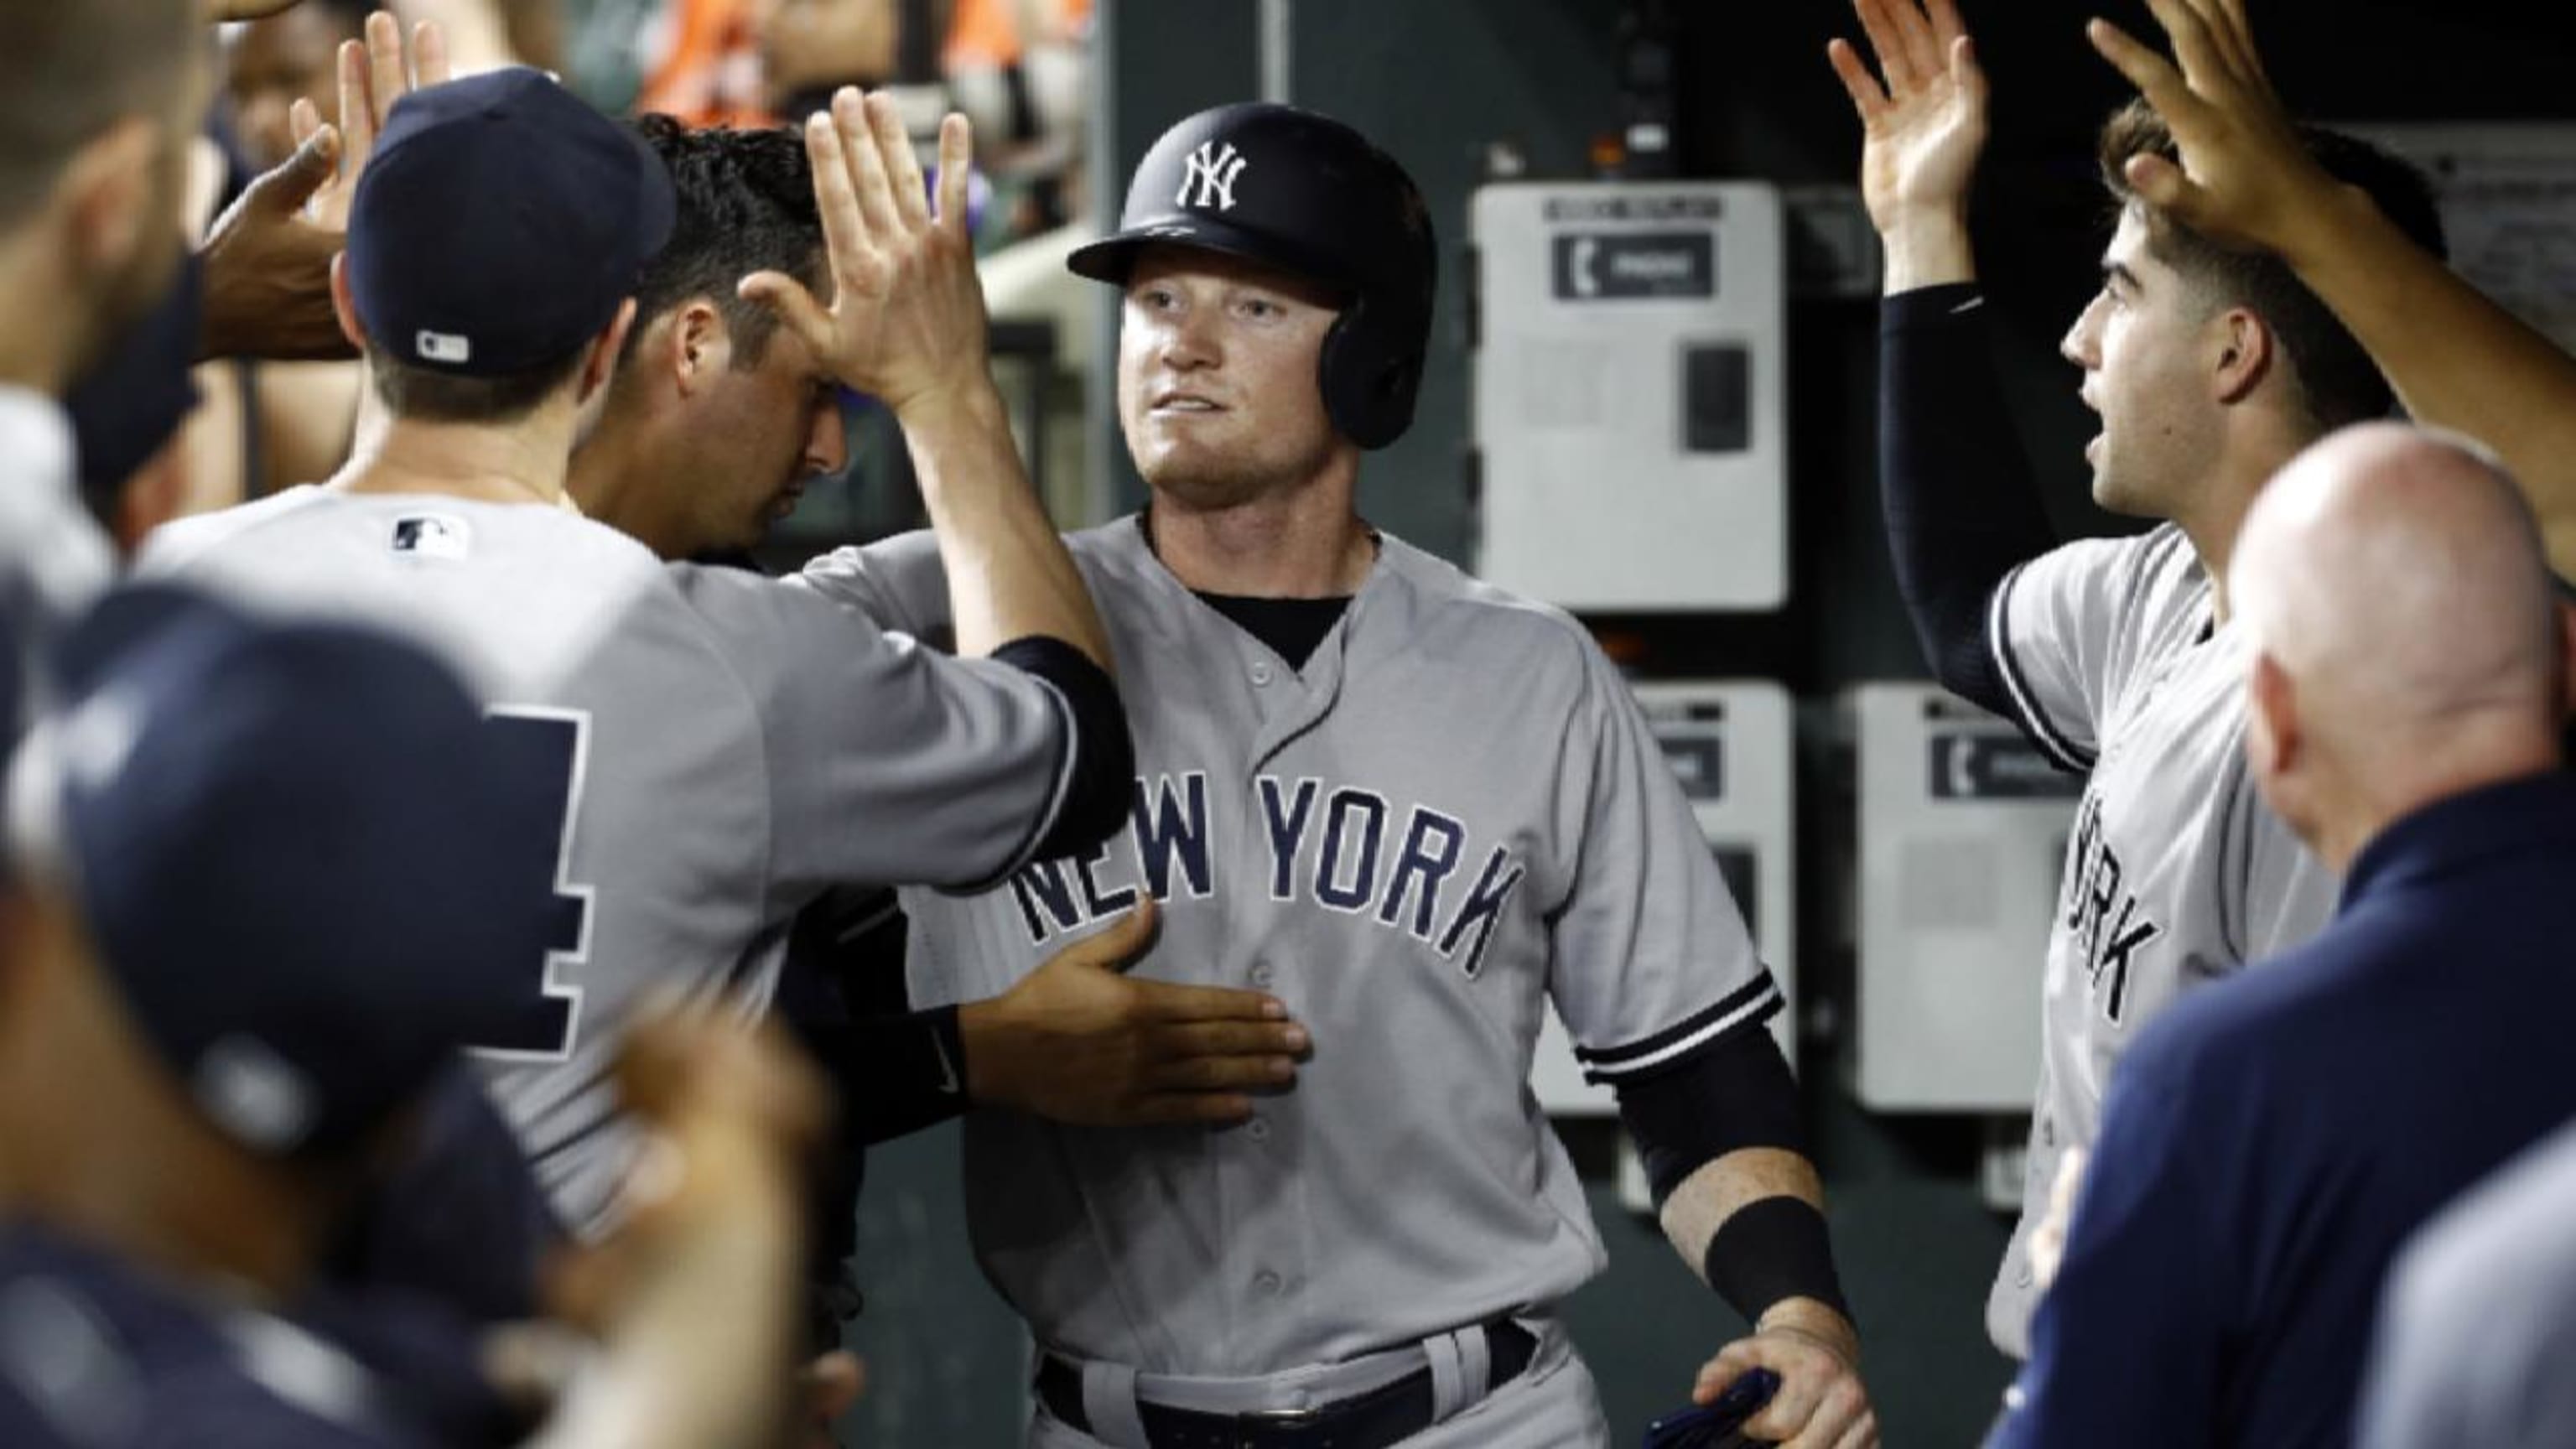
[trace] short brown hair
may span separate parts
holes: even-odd
[[[2140,97],[2112,114],[2100,133],[2097,156],[2104,185],[2124,208],[2136,208],[2147,224],[2148,249],[2221,305],[2248,307],[2274,333],[2291,364],[2296,396],[2316,434],[2389,413],[2394,392],[2364,348],[2282,259],[2268,253],[2230,250],[2201,236],[2133,191],[2122,169],[2129,158],[2148,154],[2178,161],[2179,149],[2162,117]],[[2442,257],[2447,250],[2430,180],[2418,167],[2357,137],[2304,123],[2296,128],[2310,155],[2338,180],[2363,190],[2389,219],[2425,250]]]
[[[587,342],[562,357],[517,372],[492,376],[466,376],[423,367],[399,360],[370,340],[366,349],[369,372],[376,394],[396,417],[421,421],[498,425],[522,419],[572,379],[590,349]]]
[[[178,79],[212,39],[193,0],[0,0],[0,228],[14,227],[32,213],[78,149],[127,115],[165,117]]]

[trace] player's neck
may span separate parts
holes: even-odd
[[[682,492],[671,487],[667,466],[656,468],[657,458],[638,429],[624,425],[622,411],[613,405],[571,456],[565,484],[571,500],[584,515],[630,536],[666,560],[686,557],[687,549],[677,543],[679,533],[665,517],[661,502]]]
[[[2345,787],[2328,794],[2306,839],[2320,860],[2339,875],[2346,874],[2361,852],[2392,825],[2446,799],[2508,782],[2546,775],[2562,768],[2555,731],[2548,719],[2504,708],[2447,716],[2425,727],[2395,731],[2391,744],[2352,762],[2340,772]]]
[[[2223,624],[2230,616],[2226,579],[2235,541],[2263,485],[2311,439],[2267,412],[2230,417],[2230,425],[2241,431],[2222,454],[2212,481],[2190,507],[2176,512],[2172,519],[2191,543],[2211,583],[2215,620]]]
[[[499,502],[572,506],[566,489],[574,422],[571,410],[548,404],[522,419],[499,425],[438,422],[396,416],[387,420],[376,436],[364,441],[333,481],[333,486],[360,493],[433,494]]]
[[[1186,586],[1198,592],[1261,598],[1329,598],[1355,595],[1371,571],[1377,552],[1374,532],[1354,511],[1349,481],[1323,482],[1219,508],[1196,508],[1168,495],[1156,495],[1148,520],[1154,550],[1166,567]]]

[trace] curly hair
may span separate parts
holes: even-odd
[[[752,272],[775,269],[817,288],[824,269],[825,246],[803,139],[793,127],[691,130],[671,116],[653,113],[630,122],[668,168],[676,196],[675,221],[668,242],[647,268],[636,293],[637,315],[625,348],[630,357],[650,322],[690,299],[706,298],[720,310],[733,341],[733,364],[738,370],[758,366],[778,322],[774,312],[738,298],[737,283]]]

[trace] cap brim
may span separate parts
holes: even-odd
[[[1328,258],[1268,234],[1241,229],[1193,216],[1161,220],[1083,245],[1067,255],[1066,266],[1077,275],[1114,285],[1125,285],[1137,252],[1147,246],[1162,245],[1214,252],[1276,267],[1339,288],[1356,287],[1356,280]]]

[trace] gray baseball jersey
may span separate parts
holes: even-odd
[[[112,548],[82,504],[74,479],[74,434],[54,400],[23,389],[0,386],[0,463],[7,471],[0,483],[0,626],[0,728],[0,762],[21,725],[20,713],[41,697],[40,654],[45,641],[76,616],[113,580]]]
[[[2211,582],[2186,536],[2169,524],[2134,538],[2075,542],[2020,566],[1998,588],[1989,613],[1989,640],[2026,732],[2057,762],[2090,773],[2069,843],[2045,970],[2042,1069],[2028,1151],[2022,1213],[1988,1302],[1988,1332],[2005,1352],[2025,1357],[2034,1291],[2028,1237],[2046,1212],[2065,1148],[2092,1143],[2112,1066],[2135,1032],[2180,993],[2307,938],[2331,919],[2339,883],[2263,802],[2243,758],[2245,653],[2242,633],[2215,623]]]
[[[566,796],[562,838],[531,854],[532,869],[553,870],[564,921],[556,954],[528,965],[529,1022],[519,1039],[485,1045],[488,1078],[568,1223],[597,1227],[627,1155],[604,1083],[621,1023],[641,999],[670,988],[701,999],[729,993],[748,1011],[766,1008],[794,910],[837,882],[983,884],[1017,867],[1045,832],[1066,788],[1068,721],[1053,689],[1007,664],[949,659],[804,590],[741,572],[664,565],[626,536],[556,508],[302,489],[162,530],[145,553],[146,570],[183,577],[254,606],[369,620],[422,637],[455,663],[487,703],[493,727],[559,766]]]
[[[2576,1238],[2566,1228],[2576,1209],[2576,1125],[2561,1129],[2455,1200],[2418,1231],[2387,1274],[2370,1370],[2365,1376],[2355,1442],[2363,1449],[2416,1449],[2435,1444],[2472,1444],[2484,1449],[2561,1449],[2576,1442],[2576,1376],[2566,1371],[2576,1354]]]
[[[1004,1111],[970,1115],[966,1136],[971,1237],[989,1276],[1051,1349],[1156,1373],[1244,1376],[1339,1360],[1562,1298],[1604,1264],[1581,1185],[1526,1083],[1544,1010],[1553,999],[1589,1072],[1614,1082],[1765,1022],[1781,1003],[1631,691],[1585,633],[1562,613],[1513,598],[1389,537],[1364,587],[1300,672],[1196,596],[1156,559],[1132,517],[1069,539],[1109,628],[1138,753],[1133,829],[1084,857],[1037,862],[980,896],[910,891],[913,990],[922,1004],[990,996],[1149,891],[1164,904],[1161,934],[1139,975],[1270,990],[1313,1032],[1314,1054],[1290,1092],[1260,1099],[1254,1120],[1226,1128],[1068,1129]],[[934,554],[918,535],[816,561],[806,581],[900,629],[924,630],[946,612]]]

